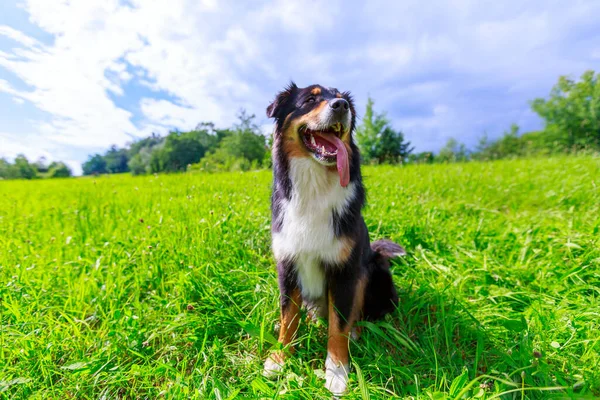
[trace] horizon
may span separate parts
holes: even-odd
[[[78,175],[87,156],[156,133],[164,137],[170,130],[188,130],[203,122],[213,122],[222,129],[231,125],[242,108],[255,115],[262,132],[269,134],[272,125],[263,111],[278,91],[293,79],[300,87],[316,83],[352,92],[361,117],[369,96],[374,99],[376,112],[386,112],[394,128],[402,131],[417,151],[438,151],[451,136],[471,148],[484,133],[495,140],[515,122],[525,132],[540,129],[543,121],[530,109],[529,102],[538,97],[547,97],[561,74],[577,78],[600,61],[600,29],[593,16],[600,14],[600,3],[587,1],[566,5],[541,2],[498,4],[458,0],[427,9],[414,1],[403,4],[330,2],[326,3],[258,2],[248,4],[176,1],[150,4],[139,1],[90,1],[82,4],[28,0],[4,7],[0,25],[0,156],[11,159],[21,152],[31,159],[64,160]]]

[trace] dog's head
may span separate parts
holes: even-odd
[[[318,85],[312,85],[305,88],[299,88],[292,82],[286,89],[278,94],[273,102],[267,108],[267,116],[276,120],[275,141],[281,143],[283,151],[290,157],[309,157],[326,167],[337,166],[341,185],[345,187],[349,181],[350,175],[349,158],[356,149],[352,141],[352,133],[354,129],[356,116],[353,102],[349,92],[340,92],[334,88],[328,88]]]

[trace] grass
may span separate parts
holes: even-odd
[[[270,171],[250,173],[132,177],[122,176],[27,182],[0,182],[0,398],[115,399],[124,398],[330,398],[322,381],[327,332],[323,324],[302,324],[297,351],[279,382],[262,379],[262,363],[274,343],[278,293],[270,247],[269,216]],[[369,202],[364,214],[373,239],[387,236],[406,246],[409,255],[392,266],[400,297],[400,308],[384,321],[366,325],[362,338],[351,345],[353,368],[348,398],[479,398],[483,399],[592,398],[600,392],[600,160],[591,156],[445,165],[364,168]]]

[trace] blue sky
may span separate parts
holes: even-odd
[[[377,110],[386,111],[395,128],[400,129],[419,151],[438,149],[452,136],[472,147],[484,132],[494,139],[515,122],[525,131],[541,127],[541,121],[530,111],[529,100],[547,95],[560,74],[577,77],[587,69],[596,69],[600,62],[600,1],[412,1],[288,1],[108,0],[0,0],[0,157],[12,158],[20,152],[33,159],[40,157],[65,160],[77,171],[90,153],[102,151],[112,144],[122,145],[153,132],[164,134],[171,128],[188,129],[203,121],[213,121],[219,126],[229,126],[241,107],[254,114],[267,134],[272,127],[264,111],[274,94],[292,79],[302,86],[317,83],[353,92],[362,115],[368,95],[373,96]]]

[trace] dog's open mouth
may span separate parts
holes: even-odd
[[[306,147],[313,155],[318,162],[328,165],[333,165],[337,164],[337,168],[340,179],[340,183],[342,187],[346,187],[349,182],[349,166],[348,153],[345,145],[340,137],[345,128],[339,122],[324,130],[312,130],[305,127],[301,132],[304,143]]]
[[[303,141],[308,150],[314,154],[318,160],[325,162],[335,163],[336,161],[338,151],[338,147],[334,138],[340,139],[338,138],[342,131],[342,125],[338,123],[333,125],[326,130],[316,131],[307,128],[303,129]]]

